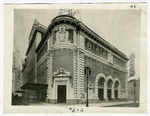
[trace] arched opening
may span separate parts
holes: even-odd
[[[104,78],[100,78],[98,82],[98,94],[99,100],[104,100],[104,85],[105,79]]]
[[[107,94],[108,100],[111,100],[112,96],[112,93],[111,95],[112,91],[112,86],[113,82],[110,78],[107,83]]]
[[[118,99],[119,85],[119,82],[117,80],[115,83],[115,99]]]

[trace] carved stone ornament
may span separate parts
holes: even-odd
[[[57,43],[58,42],[68,42],[68,39],[69,35],[68,31],[66,31],[64,26],[60,27],[59,26],[59,30],[56,34]]]
[[[58,71],[53,73],[53,76],[56,77],[62,76],[60,77],[65,76],[70,76],[70,72],[68,72],[62,68],[61,67]]]
[[[108,61],[111,63],[113,63],[113,57],[112,53],[109,53],[108,56]]]

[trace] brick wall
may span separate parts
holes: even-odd
[[[47,84],[47,59],[45,59],[37,68],[37,83],[43,84]]]
[[[128,99],[132,101],[134,100],[134,85],[133,87],[134,81],[129,81],[128,84]],[[135,90],[136,101],[139,101],[140,97],[140,79],[136,81],[136,85]]]
[[[53,52],[53,73],[57,71],[61,68],[62,68],[68,72],[70,72],[70,76],[73,77],[73,52],[69,50],[57,50]],[[70,80],[71,84],[73,81],[72,77]]]
[[[27,56],[27,63],[26,61],[27,65],[26,63],[27,75],[27,79],[29,82],[33,82],[34,84],[35,80],[35,43],[36,45],[35,41],[34,41],[32,46]]]
[[[113,68],[107,65],[92,59],[88,58],[84,60],[86,61],[86,63],[91,69],[91,76],[89,76],[89,84],[93,85],[95,88],[95,80],[97,75],[101,73],[103,73],[106,77],[108,76],[112,76],[113,78],[113,79],[117,77],[120,81],[121,83],[121,87],[124,88],[125,91],[125,73],[116,69]],[[85,81],[86,83],[86,79],[85,77]]]

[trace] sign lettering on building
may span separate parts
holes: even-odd
[[[75,17],[79,20],[81,21],[82,20],[81,17],[81,11],[77,9],[60,9],[59,11],[59,15],[67,15]]]
[[[135,75],[135,54],[133,53],[131,54],[130,55],[129,60],[130,58],[129,63],[129,76],[131,77]]]

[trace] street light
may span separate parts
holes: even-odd
[[[133,91],[134,95],[134,103],[136,103],[136,80],[138,80],[134,77],[132,77],[128,79],[128,81],[132,81],[133,83],[133,88],[134,90],[133,89],[134,93]]]
[[[134,86],[134,103],[136,103],[136,94],[135,90],[136,84],[136,80],[134,78],[134,84],[133,82]]]
[[[87,98],[86,107],[89,107],[88,100],[88,76],[91,75],[91,68],[90,68],[87,66],[85,66],[85,74],[87,78]]]

